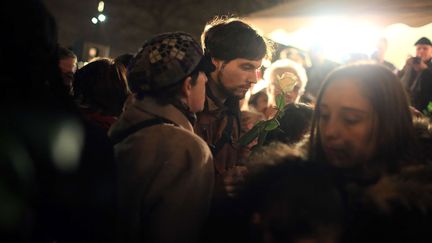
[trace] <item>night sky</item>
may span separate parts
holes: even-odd
[[[146,39],[155,34],[170,31],[186,31],[198,38],[206,23],[216,15],[228,15],[243,16],[250,13],[276,4],[282,0],[217,0],[161,0],[157,1],[135,0],[106,0],[103,13],[108,17],[104,23],[94,24],[90,20],[99,14],[97,8],[99,0],[44,0],[46,5],[57,21],[60,44],[70,48],[80,57],[83,52],[82,48],[84,43],[93,43],[108,46],[110,50],[109,56],[114,57],[124,53],[135,53]]]

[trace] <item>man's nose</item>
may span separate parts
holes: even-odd
[[[257,83],[258,79],[258,76],[255,72],[251,75],[250,76],[248,80],[249,82],[253,84]]]

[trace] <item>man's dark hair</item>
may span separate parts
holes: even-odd
[[[208,23],[205,30],[201,35],[202,45],[206,54],[214,58],[228,62],[234,59],[241,58],[252,60],[258,60],[264,58],[266,55],[271,58],[271,46],[268,41],[249,25],[239,19],[231,18],[216,18]]]
[[[68,58],[72,58],[77,59],[77,57],[70,49],[63,47],[59,47],[58,53],[59,59],[59,60]]]
[[[417,45],[428,45],[432,46],[432,42],[427,38],[425,37],[424,37],[420,38],[420,39],[416,41],[414,45],[416,46]]]

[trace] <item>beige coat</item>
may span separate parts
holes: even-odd
[[[214,168],[210,151],[207,145],[201,138],[194,134],[192,126],[183,113],[172,105],[160,106],[148,97],[132,104],[112,127],[109,133],[111,137],[136,123],[159,116],[172,121],[179,126],[167,124],[160,124],[144,128],[131,135],[115,146],[115,154],[118,165],[119,185],[120,242],[195,242],[208,213],[214,182]]]

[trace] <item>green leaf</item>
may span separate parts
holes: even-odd
[[[268,133],[267,131],[263,131],[263,132],[259,134],[258,140],[258,144],[256,145],[261,146],[264,144],[266,137]]]
[[[278,120],[279,120],[283,117],[284,113],[284,108],[283,110],[279,110],[274,118]]]
[[[263,127],[266,121],[264,120],[260,120],[256,122],[254,126],[255,128],[255,126],[259,127]]]
[[[432,113],[432,102],[429,102],[427,106],[427,111],[431,113]]]
[[[260,132],[263,128],[265,124],[265,121],[260,121],[250,130],[241,137],[240,137],[238,141],[239,145],[244,146],[248,145],[250,143],[256,138],[257,138]]]
[[[265,131],[270,131],[276,129],[278,127],[279,127],[280,124],[277,119],[272,119],[268,121],[267,121],[264,128]]]
[[[276,98],[276,105],[279,110],[283,110],[284,106],[285,108],[285,103],[284,94],[282,93],[283,94],[279,94]]]

